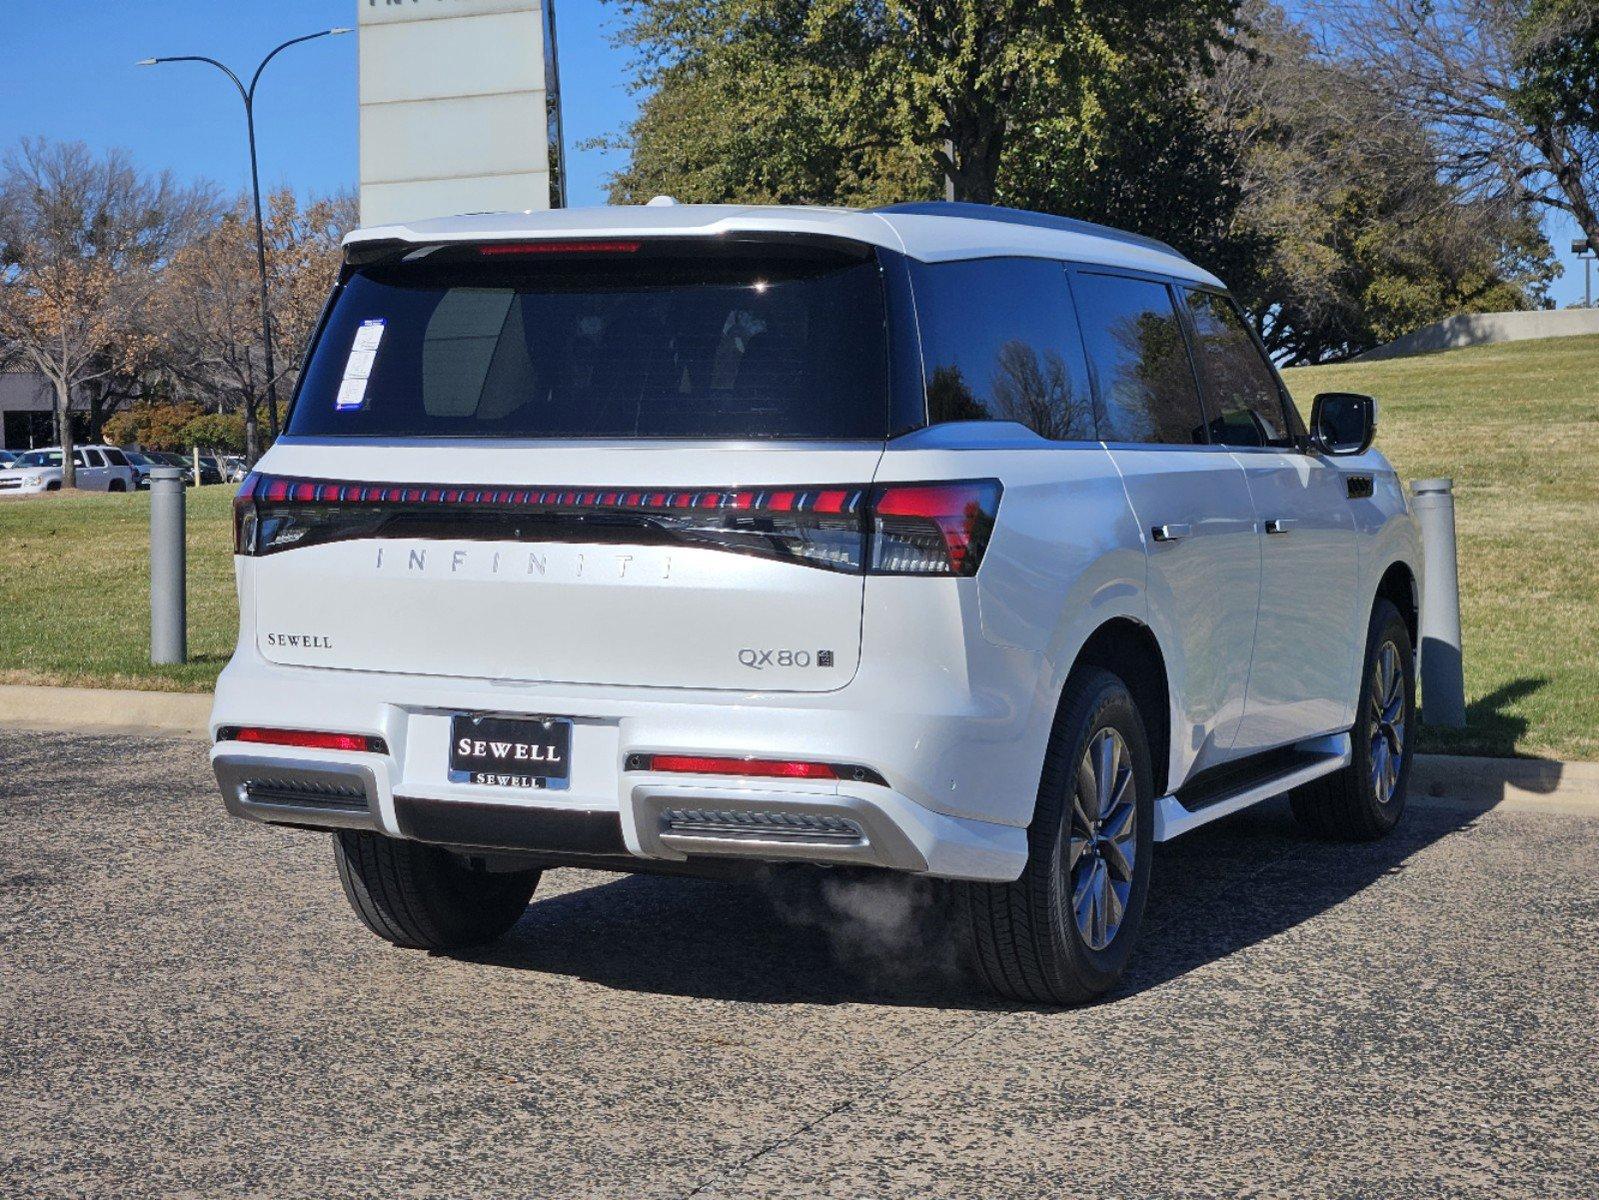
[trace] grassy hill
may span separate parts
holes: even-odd
[[[1302,407],[1320,390],[1358,390],[1380,397],[1382,418],[1378,443],[1408,479],[1450,475],[1456,482],[1469,721],[1464,733],[1426,730],[1426,746],[1436,750],[1599,759],[1599,449],[1599,336],[1480,347],[1400,360],[1294,370],[1287,379]],[[83,495],[0,501],[0,681],[205,690],[232,648],[236,619],[228,531],[231,487],[190,491],[190,664],[160,669],[148,665],[147,496]]]
[[[1380,398],[1379,444],[1407,480],[1449,475],[1455,482],[1469,725],[1465,732],[1426,731],[1429,747],[1466,752],[1544,754],[1599,760],[1599,436],[1599,335],[1483,346],[1388,361],[1297,369],[1286,373],[1288,385],[1305,411],[1318,390],[1366,391]]]

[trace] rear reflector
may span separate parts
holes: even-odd
[[[253,556],[347,540],[439,537],[533,541],[559,539],[565,533],[642,544],[689,544],[848,573],[965,576],[976,574],[991,535],[1002,489],[993,479],[931,483],[784,485],[773,487],[630,488],[392,483],[291,479],[251,474],[235,499],[236,553]]]
[[[860,766],[801,760],[783,760],[739,757],[671,754],[635,754],[628,757],[625,769],[635,771],[771,778],[838,780],[873,783],[885,787],[887,782],[876,772]]]
[[[376,753],[387,753],[387,746],[383,738],[361,735],[255,727],[226,727],[219,730],[218,741],[237,741],[257,744],[290,746],[299,748]]]

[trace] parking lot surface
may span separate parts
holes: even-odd
[[[197,742],[0,729],[0,1196],[793,1197],[1250,1196],[1589,1196],[1599,1171],[1599,812],[1539,812],[1432,802],[1414,805],[1397,835],[1375,846],[1333,846],[1301,836],[1281,804],[1243,815],[1160,849],[1142,943],[1122,991],[1089,1010],[1053,1011],[996,1004],[959,977],[923,892],[805,871],[759,885],[552,871],[512,936],[488,951],[452,958],[397,950],[369,936],[345,908],[325,835],[266,829],[225,818]]]

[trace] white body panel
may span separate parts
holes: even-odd
[[[1355,690],[1349,683],[1364,654],[1364,633],[1371,602],[1350,585],[1358,577],[1355,527],[1344,471],[1330,459],[1273,450],[1233,451],[1246,476],[1259,520],[1262,582],[1249,680],[1248,710],[1234,745],[1239,754],[1254,753],[1347,728],[1353,723]]]
[[[1164,447],[1143,449],[1119,447],[1110,452],[1123,479],[1141,539],[1148,545],[1148,620],[1164,650],[1174,709],[1171,778],[1178,782],[1191,772],[1219,765],[1229,760],[1244,713],[1261,580],[1260,552],[1255,511],[1243,470],[1226,451]],[[1174,540],[1156,542],[1152,531],[1159,526],[1172,530]]]
[[[699,548],[568,542],[467,541],[447,538],[344,542],[263,558],[255,574],[258,650],[266,660],[287,665],[367,671],[391,669],[402,652],[409,673],[499,680],[710,688],[829,691],[848,683],[859,658],[863,580],[859,576]],[[864,448],[636,446],[578,447],[524,442],[450,447],[411,444],[382,448],[283,444],[262,465],[294,476],[402,483],[491,482],[511,488],[553,484],[610,488],[869,482],[883,453],[880,443]],[[349,597],[353,602],[318,606],[315,622],[300,619],[306,596]],[[746,666],[741,651],[785,650],[801,653]],[[817,664],[822,650],[831,651],[832,666]]]

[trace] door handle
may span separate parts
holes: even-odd
[[[1293,519],[1273,518],[1265,521],[1265,532],[1269,535],[1285,534],[1291,531],[1296,523]]]
[[[1190,536],[1192,532],[1192,525],[1185,523],[1155,525],[1151,531],[1153,539],[1157,542],[1167,543],[1180,541]]]

